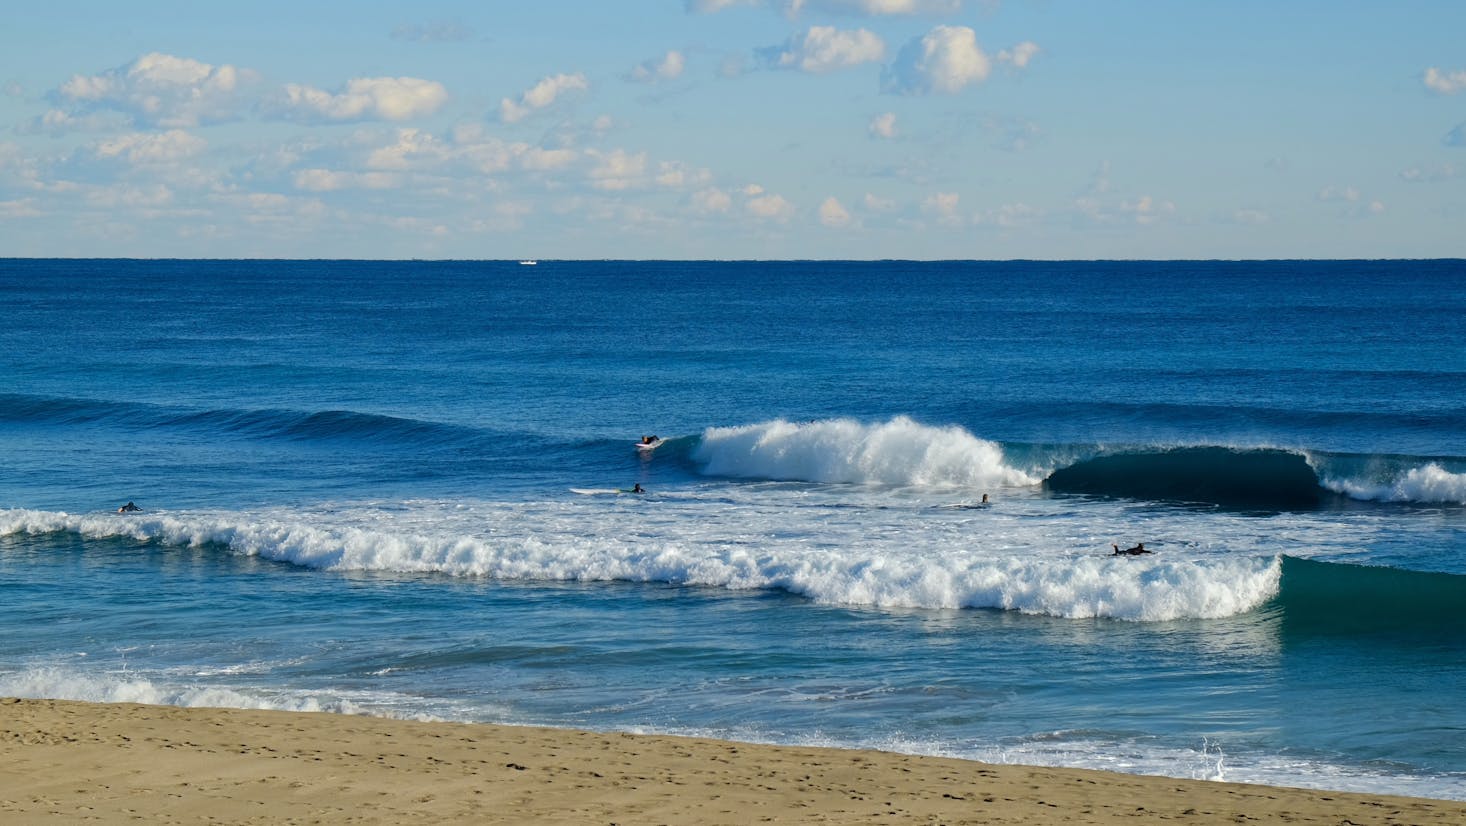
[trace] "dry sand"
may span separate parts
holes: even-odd
[[[751,745],[711,740],[468,724],[406,722],[359,716],[0,699],[0,823],[393,823],[686,824],[826,823],[843,824],[1091,824],[1125,823],[1466,824],[1466,803],[1013,766],[862,751]]]

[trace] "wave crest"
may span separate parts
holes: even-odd
[[[768,480],[958,488],[1033,485],[1039,480],[1006,464],[1000,445],[978,438],[959,426],[932,427],[901,415],[883,423],[869,424],[846,418],[797,423],[782,419],[731,427],[706,428],[694,455],[707,475]]]

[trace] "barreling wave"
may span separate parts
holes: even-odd
[[[950,609],[995,609],[1066,618],[1109,618],[1144,621],[1226,617],[1251,611],[1277,595],[1281,564],[1276,557],[1220,557],[1203,560],[1114,558],[1107,555],[1062,556],[994,555],[953,547],[897,553],[801,544],[755,546],[667,539],[648,544],[617,535],[586,536],[581,528],[558,534],[543,532],[499,538],[447,533],[434,535],[226,515],[78,515],[42,511],[0,511],[0,537],[60,533],[80,535],[90,540],[128,539],[177,547],[209,547],[319,570],[426,573],[516,581],[636,582],[786,592],[821,603],[889,608]]]
[[[1210,446],[1163,448],[1143,448],[1097,455],[1057,469],[1043,483],[1051,491],[1163,501],[1195,502],[1231,507],[1290,509],[1315,507],[1342,496],[1361,501],[1398,502],[1429,504],[1466,504],[1466,473],[1452,473],[1439,463],[1415,457],[1384,456],[1370,457],[1259,448],[1250,449]]]
[[[1077,444],[1051,445],[1000,444],[977,437],[959,426],[936,427],[902,416],[873,424],[842,418],[796,423],[781,419],[736,426],[707,428],[691,447],[690,458],[703,475],[744,479],[948,488],[1041,485],[1055,492],[1260,509],[1305,509],[1342,500],[1430,504],[1466,504],[1466,460],[1384,455],[1370,456],[1258,447],[1136,445],[1119,449]]]
[[[705,430],[693,455],[709,476],[829,483],[853,483],[940,488],[969,488],[1001,485],[1018,486],[1035,484],[1040,480],[1006,463],[1000,445],[976,437],[958,426],[932,427],[903,416],[873,425],[846,418],[794,423],[782,419],[732,427],[712,427]]]
[[[1325,492],[1317,475],[1303,454],[1271,449],[1241,450],[1218,447],[1189,447],[1155,451],[1126,452],[1097,456],[1054,471],[1043,483],[1052,491],[1156,500],[1208,503],[1226,506],[1291,508],[1318,506]]]

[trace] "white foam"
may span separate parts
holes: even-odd
[[[1334,480],[1325,478],[1324,483],[1329,489],[1359,500],[1390,502],[1413,502],[1429,504],[1466,504],[1466,473],[1452,473],[1434,462],[1421,467],[1413,468],[1394,479],[1384,483],[1370,482],[1351,479]]]
[[[1005,464],[1001,448],[995,443],[979,439],[960,427],[931,427],[901,415],[884,423],[868,424],[845,418],[794,424],[782,419],[740,426],[707,428],[694,455],[709,475],[743,478],[900,486],[972,488],[1031,485],[1041,481]]]
[[[7,674],[0,674],[0,696],[70,700],[103,703],[131,703],[175,706],[321,712],[325,711],[346,714],[367,713],[363,707],[343,698],[323,698],[311,695],[257,694],[216,686],[161,685],[143,676],[126,673],[94,674],[61,667],[42,666]]]
[[[178,546],[222,545],[235,552],[317,569],[441,574],[515,580],[660,582],[739,589],[779,589],[828,604],[927,609],[992,608],[1071,618],[1107,617],[1140,621],[1222,617],[1250,611],[1277,594],[1282,566],[1277,555],[1223,554],[1193,558],[1162,556],[1124,559],[1032,544],[1048,541],[1044,529],[976,543],[972,529],[1019,531],[1022,517],[1010,517],[1012,529],[985,511],[981,522],[929,508],[906,510],[827,509],[818,502],[801,506],[811,513],[767,506],[709,508],[706,501],[665,501],[647,517],[632,507],[565,504],[482,503],[476,507],[422,503],[405,513],[297,511],[272,515],[192,514],[119,517],[0,511],[0,531],[11,533],[69,530],[91,537],[127,537]]]

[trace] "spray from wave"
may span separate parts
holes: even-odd
[[[976,437],[958,426],[932,427],[901,416],[882,423],[869,424],[846,418],[799,423],[781,419],[739,426],[707,428],[693,456],[708,475],[753,479],[947,488],[1033,485],[1039,480],[1006,464],[1000,445]]]

